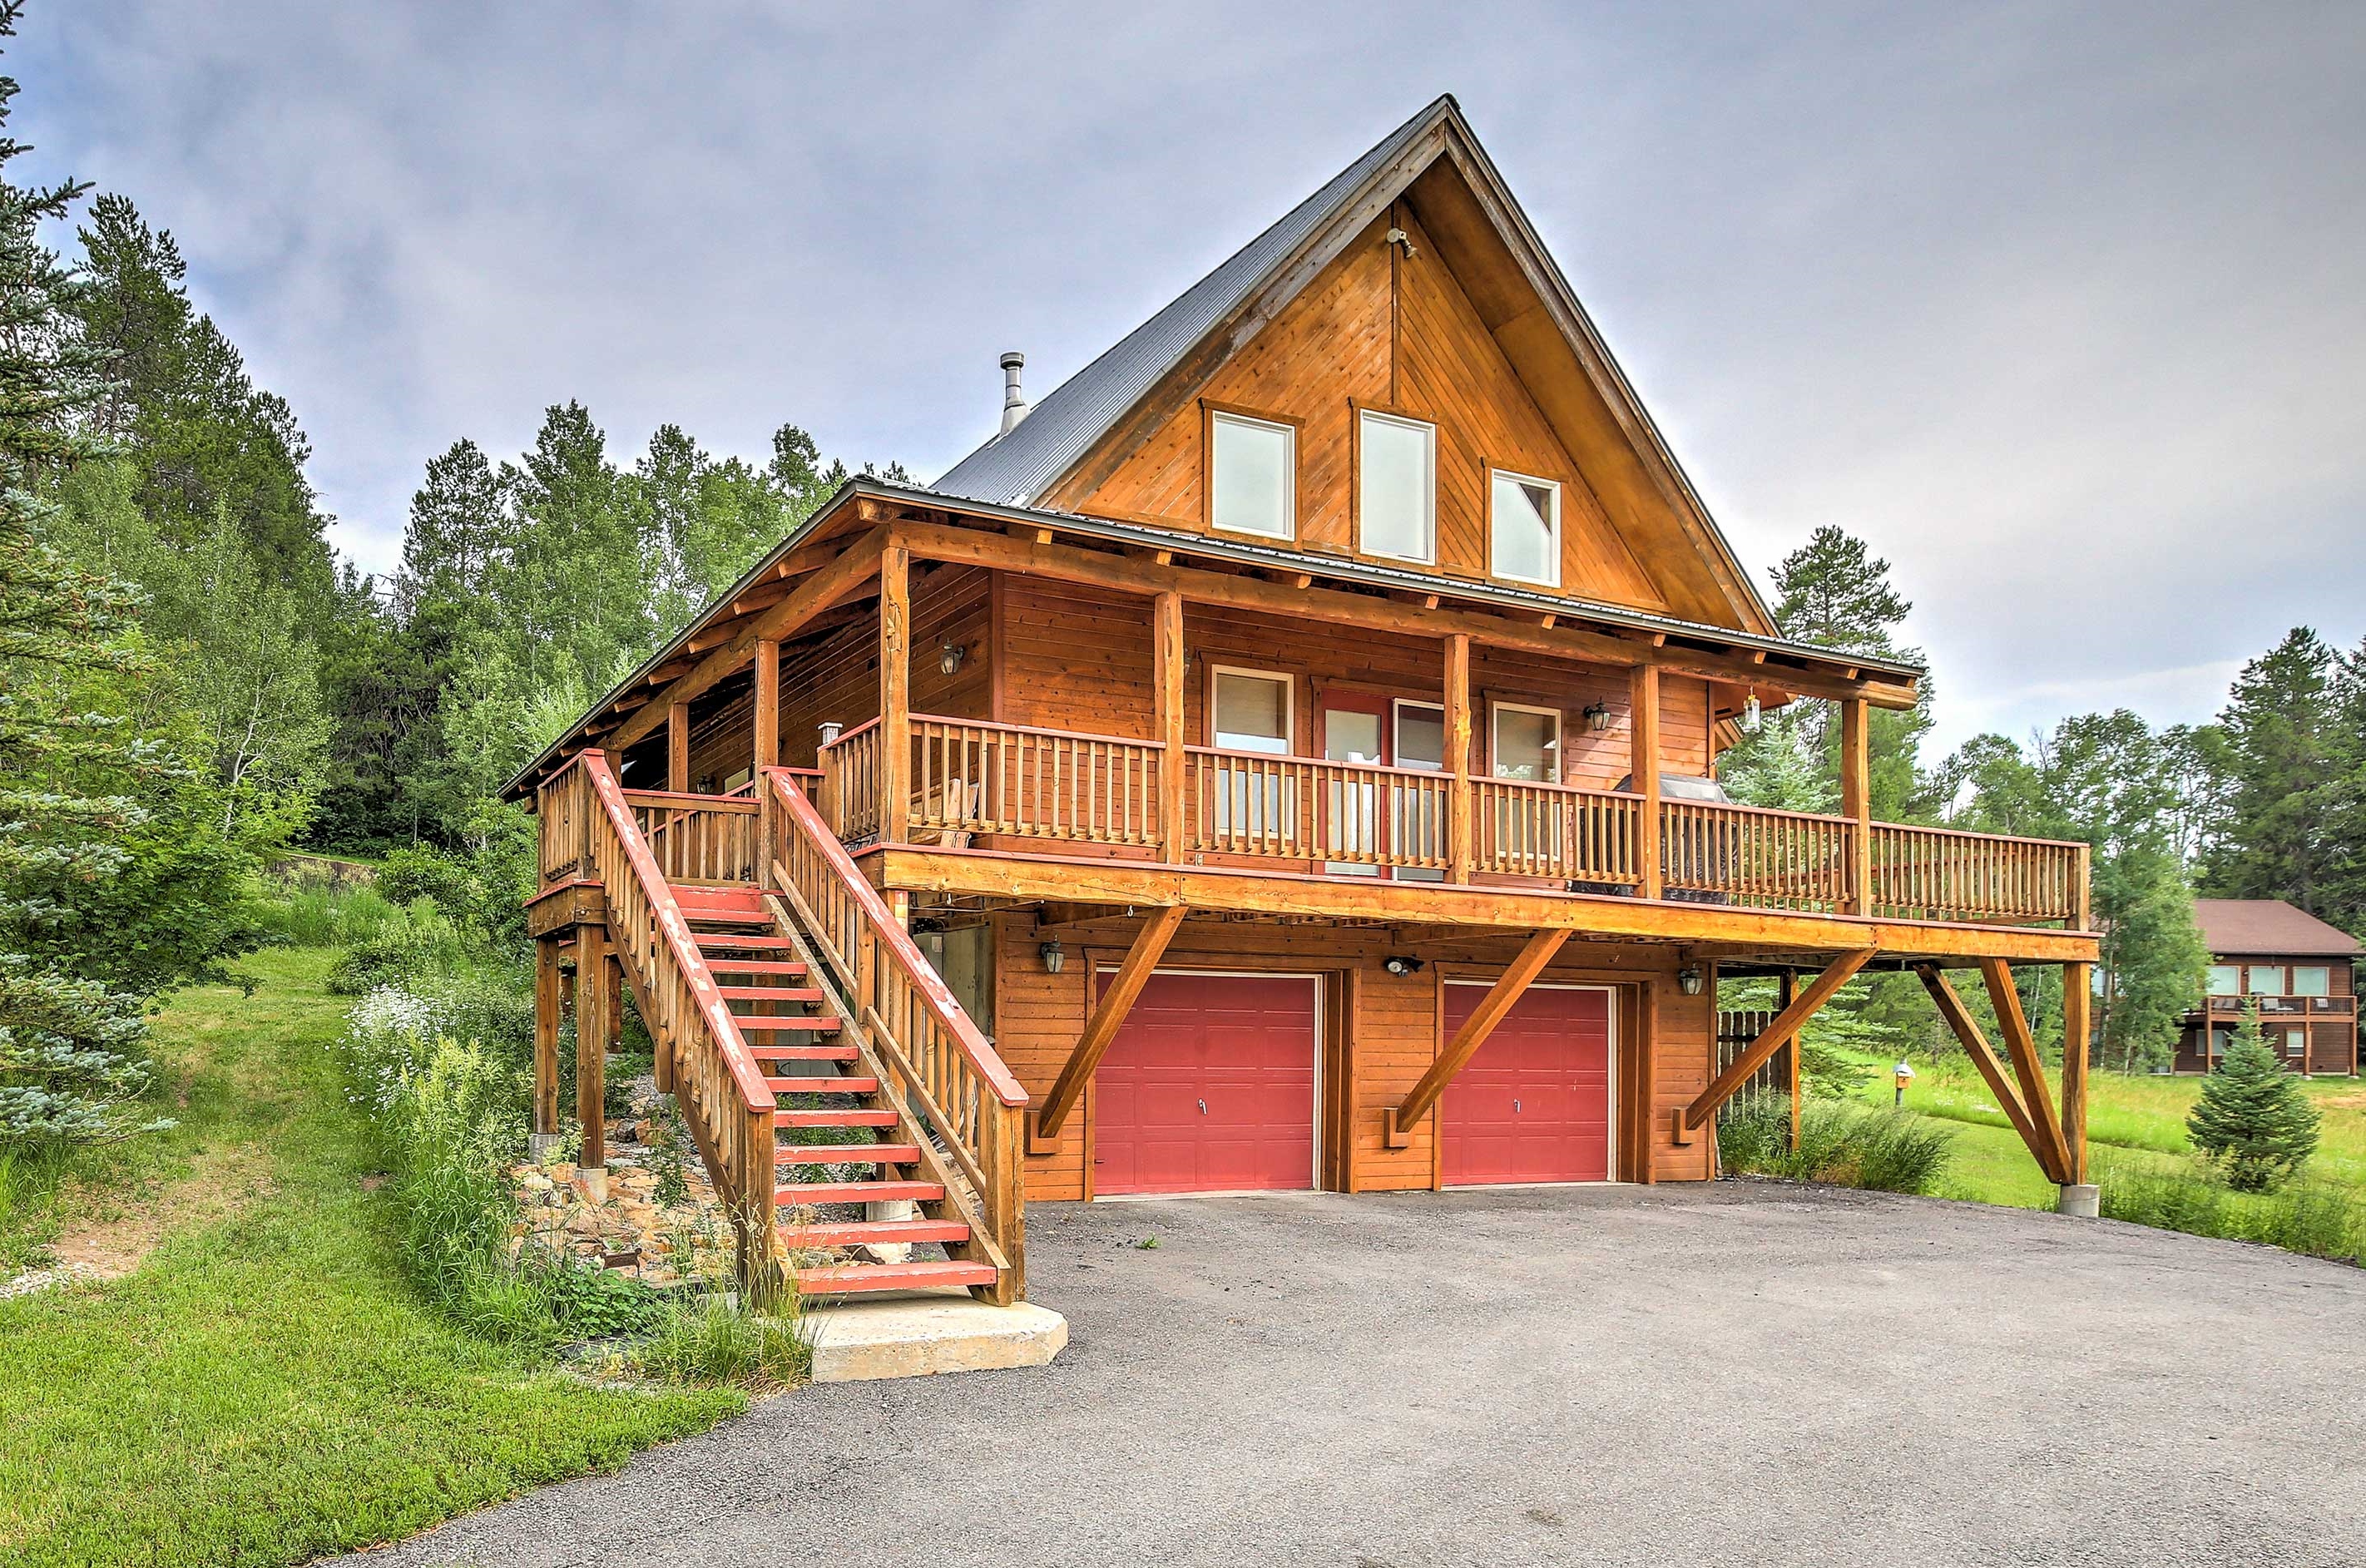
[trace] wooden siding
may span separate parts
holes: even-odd
[[[1204,450],[1207,412],[1218,409],[1290,423],[1298,428],[1298,546],[1313,550],[1356,554],[1355,432],[1358,407],[1396,412],[1436,424],[1438,570],[1445,575],[1484,579],[1489,573],[1487,525],[1492,467],[1560,481],[1562,487],[1562,592],[1658,612],[1668,609],[1667,598],[1617,531],[1581,472],[1411,210],[1377,220],[1267,328],[1218,370],[1199,399],[1172,416],[1104,482],[1084,493],[1054,490],[1045,505],[1207,533]],[[1416,254],[1408,260],[1384,240],[1391,222],[1407,228]]]
[[[1324,1113],[1327,1185],[1356,1190],[1428,1189],[1439,1184],[1433,1120],[1424,1122],[1408,1148],[1390,1150],[1383,1132],[1386,1114],[1414,1085],[1440,1049],[1440,988],[1446,978],[1489,978],[1517,953],[1523,933],[1422,942],[1423,967],[1407,976],[1390,976],[1381,961],[1403,949],[1376,930],[1189,922],[1177,934],[1161,967],[1295,972],[1349,978],[1326,987],[1326,1008],[1351,997],[1347,1028],[1326,1053]],[[1706,1138],[1678,1148],[1670,1136],[1673,1113],[1709,1082],[1714,1022],[1710,998],[1684,998],[1673,982],[1677,962],[1664,948],[1572,942],[1541,978],[1620,986],[1619,1171],[1625,1172],[1637,1121],[1633,1071],[1645,1056],[1637,1015],[1656,1013],[1649,1137],[1657,1180],[1705,1179],[1710,1173]],[[1040,940],[1028,916],[997,918],[995,1042],[997,1053],[1033,1095],[1047,1091],[1084,1028],[1090,976],[1098,965],[1117,964],[1142,922],[1119,919],[1064,927],[1057,932],[1070,957],[1060,976],[1047,975],[1038,954]],[[1081,1116],[1071,1119],[1057,1153],[1028,1159],[1028,1197],[1035,1201],[1089,1198],[1087,1165],[1094,1096],[1087,1089]],[[1339,1162],[1333,1132],[1343,1112],[1347,1125],[1346,1159]]]
[[[1151,607],[1148,599],[1015,575],[1002,581],[996,716],[1000,722],[1154,739]],[[1370,633],[1344,637],[1326,628],[1227,608],[1185,605],[1186,732],[1193,744],[1209,744],[1206,709],[1211,667],[1218,664],[1290,673],[1294,679],[1294,750],[1304,757],[1323,754],[1316,717],[1324,692],[1336,688],[1435,702],[1442,696],[1443,647],[1437,640]],[[1474,773],[1487,773],[1491,704],[1504,702],[1558,708],[1562,714],[1564,783],[1596,788],[1612,787],[1628,772],[1628,676],[1482,647],[1472,656]],[[1662,680],[1662,771],[1704,775],[1711,764],[1707,682],[1668,675]],[[1598,702],[1611,713],[1611,728],[1598,735],[1586,729],[1583,710]]]

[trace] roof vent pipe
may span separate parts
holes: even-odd
[[[1023,355],[1017,351],[1008,351],[1000,355],[999,364],[1004,373],[1005,389],[999,434],[1007,434],[1025,418],[1031,410],[1021,392],[1020,373],[1024,362]]]

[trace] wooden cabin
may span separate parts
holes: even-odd
[[[1504,1182],[1691,1181],[1711,1177],[1716,1111],[1841,985],[1866,967],[1919,969],[2053,1179],[2084,1181],[2083,1062],[2051,1088],[2015,998],[2011,965],[2063,964],[2079,1010],[2093,961],[2084,846],[1882,824],[1868,813],[1867,711],[1915,701],[1916,667],[1786,640],[1452,99],[1441,97],[1029,412],[1012,391],[1003,430],[929,488],[854,479],[511,784],[541,813],[545,892],[531,906],[546,976],[536,1125],[557,1129],[559,974],[576,970],[583,1038],[599,1038],[629,988],[760,1273],[783,1256],[807,1292],[963,1284],[995,1301],[1022,1292],[1025,1205],[1146,1192],[1432,1190]],[[1719,754],[1763,709],[1810,698],[1839,706],[1844,809],[1820,817],[1736,807],[1715,785]],[[1797,975],[1797,993],[1746,1049],[1719,1057],[1714,1001],[1718,973]],[[2000,1057],[1938,974],[1979,966],[2003,1015]],[[600,1164],[596,1052],[585,1058],[586,1164]]]
[[[2196,919],[2212,956],[2203,994],[2185,1020],[2174,1066],[2179,1073],[2207,1073],[2221,1060],[2248,1009],[2258,1011],[2266,1040],[2293,1071],[2310,1076],[2355,1076],[2359,1070],[2354,967],[2360,950],[2358,939],[2281,900],[2196,899]]]

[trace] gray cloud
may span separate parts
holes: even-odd
[[[783,418],[807,424],[829,451],[938,472],[992,428],[999,348],[1023,346],[1039,390],[1074,370],[1440,89],[1456,92],[1744,556],[1761,571],[1823,521],[1868,536],[1895,563],[1940,678],[1944,739],[2124,701],[2160,719],[2207,714],[2236,663],[2303,618],[2346,642],[2366,630],[2352,585],[2366,486],[2366,10],[2319,6],[1199,6],[1126,12],[1042,5],[788,11],[776,6],[174,6],[142,0],[39,0],[9,59],[36,164],[125,191],[183,240],[200,299],[305,420],[341,547],[383,570],[423,460],[462,434],[514,451],[551,400],[581,398],[627,453],[668,419],[719,449],[758,454]]]

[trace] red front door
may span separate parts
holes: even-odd
[[[1317,980],[1304,976],[1247,976],[1160,973],[1151,977],[1098,1067],[1092,1083],[1095,1193],[1307,1190],[1313,1184]]]
[[[1448,1088],[1441,1104],[1442,1178],[1447,1185],[1608,1179],[1610,1166],[1611,994],[1606,990],[1531,986]],[[1444,1038],[1450,1039],[1487,992],[1486,985],[1449,982],[1445,988]]]

